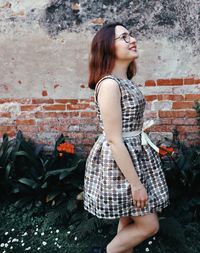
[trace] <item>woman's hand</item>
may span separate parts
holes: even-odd
[[[131,186],[132,196],[134,205],[138,208],[143,208],[147,205],[148,199],[147,191],[146,190],[144,186],[143,185],[143,184],[138,185],[140,186]]]

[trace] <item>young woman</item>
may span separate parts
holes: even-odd
[[[100,218],[109,219],[114,219],[119,218],[118,230],[116,235],[103,252],[112,253],[131,253],[134,247],[149,237],[154,235],[158,232],[159,226],[157,212],[159,212],[169,204],[168,189],[164,175],[158,153],[149,145],[148,136],[144,133],[143,122],[143,114],[145,107],[145,99],[135,82],[130,80],[136,73],[136,66],[135,62],[138,57],[136,40],[123,25],[119,23],[105,25],[97,33],[92,41],[90,62],[89,67],[89,87],[95,90],[95,102],[100,125],[102,129],[102,133],[98,138],[91,151],[87,159],[84,186],[84,208],[93,214]]]

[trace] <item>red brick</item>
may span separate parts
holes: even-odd
[[[82,103],[87,103],[91,101],[88,99],[79,99],[79,102]]]
[[[154,125],[156,126],[152,126],[150,131],[161,132],[172,132],[172,131],[174,127],[173,125]]]
[[[160,118],[181,118],[185,117],[186,113],[185,111],[159,111],[158,113]]]
[[[198,116],[196,110],[188,110],[186,111],[185,112],[185,116],[189,118],[194,118],[195,117],[196,118]]]
[[[159,124],[162,125],[171,125],[172,123],[172,119],[168,118],[160,118],[159,120]]]
[[[172,86],[177,85],[183,85],[183,79],[177,78],[178,79],[173,78],[175,79],[158,79],[157,82],[157,86],[163,86],[174,85]]]
[[[43,106],[43,109],[46,110],[62,110],[60,111],[65,110],[65,105],[59,104],[55,104],[53,105],[49,105]]]
[[[168,86],[166,85],[171,85],[171,80],[169,79],[158,79],[157,82],[157,86],[166,86],[164,85]]]
[[[159,101],[160,100],[167,100],[180,101],[184,100],[184,96],[182,95],[167,94],[159,94],[161,95],[157,95]]]
[[[69,103],[70,104],[77,104],[78,103],[78,99],[55,99],[56,104],[57,103],[61,103],[65,104]]]
[[[3,134],[7,133],[10,137],[11,137],[15,136],[16,132],[16,128],[13,126],[0,126],[0,137],[3,137]]]
[[[70,138],[72,138],[77,139],[75,138],[84,139],[85,137],[85,133],[78,132],[74,133],[73,132],[69,132],[68,134],[67,132],[67,136]]]
[[[5,118],[3,117],[7,118],[11,118],[11,113],[9,112],[0,112],[0,117]]]
[[[36,126],[30,125],[32,126],[28,125],[19,125],[18,127],[17,125],[17,130],[21,130],[23,133],[26,132],[37,133],[38,131],[38,127]]]
[[[173,124],[178,125],[196,125],[197,123],[196,119],[194,118],[176,118],[178,119],[173,119],[172,122]]]
[[[21,108],[21,111],[31,111],[38,107],[38,105],[23,105],[19,108]]]
[[[66,118],[77,117],[79,116],[79,112],[57,112],[53,111],[55,112],[36,112],[35,115],[36,118]]]
[[[45,104],[43,103],[48,104],[53,104],[54,102],[54,100],[52,99],[44,99],[46,98],[42,99],[44,98],[39,99],[35,98],[37,99],[32,99],[32,104]]]
[[[90,104],[82,104],[78,103],[80,104],[73,104],[75,105],[71,104],[67,104],[67,110],[81,110],[85,109],[90,108]]]
[[[144,116],[146,119],[157,118],[158,116],[158,112],[156,111],[149,111],[145,110],[144,115]]]
[[[42,92],[42,96],[48,96],[48,94],[47,90],[43,90]]]
[[[195,79],[194,82],[194,84],[200,84],[200,79]]]
[[[185,78],[184,81],[184,85],[187,84],[187,85],[190,84],[194,84],[195,83],[194,78]]]
[[[157,99],[157,95],[146,95],[145,98],[146,101],[152,101]]]
[[[22,104],[30,104],[31,103],[31,99],[22,99],[8,98],[3,98],[5,99],[0,99],[0,104],[6,103],[15,102]]]
[[[171,79],[171,83],[173,83],[170,85],[183,85],[183,79],[181,78],[177,78],[175,79]]]
[[[83,117],[96,117],[97,116],[96,112],[80,112],[80,116]]]
[[[145,82],[145,86],[156,86],[156,82],[153,80],[146,80]]]
[[[194,105],[194,102],[189,102],[183,101],[181,102],[173,102],[172,109],[192,109]]]
[[[20,120],[22,119],[17,119],[16,122],[17,125],[35,125],[35,123],[36,123],[34,119],[26,119]]]
[[[187,132],[185,133],[192,132],[198,132],[199,130],[199,126],[177,126],[177,131],[180,132]]]
[[[200,94],[185,94],[185,100],[193,101],[197,99],[200,99]]]

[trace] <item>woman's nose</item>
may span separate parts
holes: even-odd
[[[130,36],[130,43],[136,43],[136,41],[135,37]]]

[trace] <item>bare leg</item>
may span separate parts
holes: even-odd
[[[124,228],[132,223],[133,223],[133,219],[130,217],[121,217],[119,220],[119,222],[117,232],[118,233],[124,229]],[[131,246],[131,249],[125,251],[122,253],[132,253],[133,250]]]
[[[159,226],[158,218],[156,213],[153,213],[142,216],[132,217],[133,221],[135,222],[126,226],[120,231],[119,232],[107,246],[107,253],[124,253],[139,244],[143,241],[149,237],[154,235],[158,232]]]

